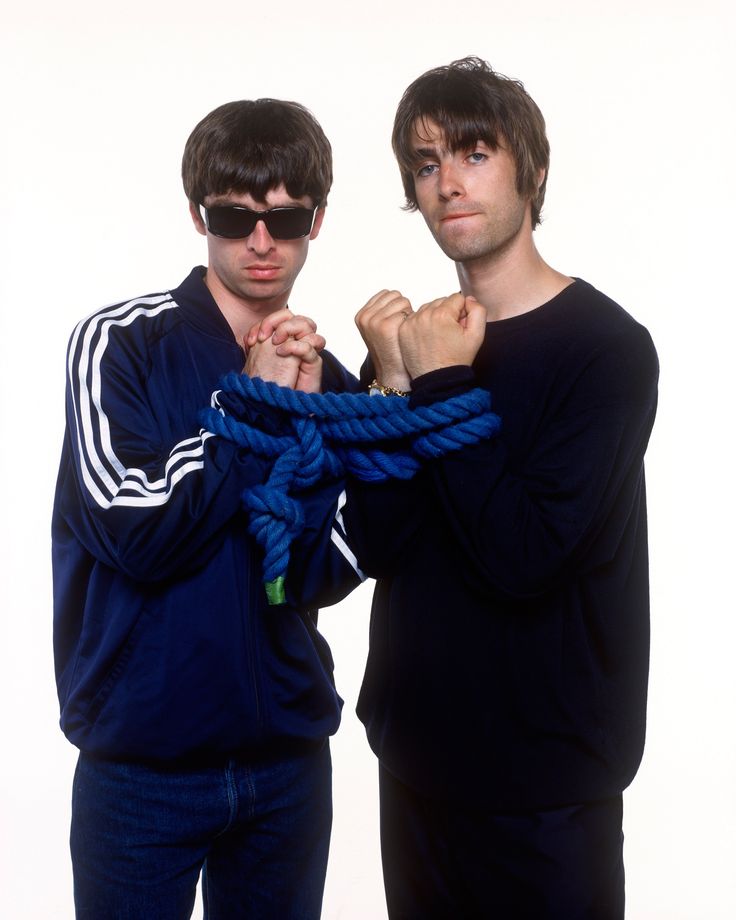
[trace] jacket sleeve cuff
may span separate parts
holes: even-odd
[[[475,374],[472,368],[466,365],[458,365],[434,370],[413,379],[410,397],[410,403],[412,407],[429,405],[461,394],[471,389],[477,385]]]

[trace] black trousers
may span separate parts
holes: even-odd
[[[622,810],[622,797],[532,813],[491,813],[481,807],[460,809],[445,802],[427,799],[406,786],[380,766],[381,836],[384,881],[390,920],[552,920],[621,920],[624,916],[624,888]]]

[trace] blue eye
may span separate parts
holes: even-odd
[[[435,164],[426,164],[418,169],[416,174],[418,178],[425,177],[431,175],[433,171],[437,168]]]
[[[487,159],[487,155],[479,151],[475,151],[470,154],[468,158],[471,162],[475,163],[479,163]]]

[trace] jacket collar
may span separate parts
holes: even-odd
[[[179,286],[170,291],[171,295],[179,306],[186,321],[198,329],[205,333],[235,344],[235,338],[230,327],[204,281],[206,270],[205,266],[196,266]]]

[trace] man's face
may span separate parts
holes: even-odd
[[[494,150],[479,140],[472,148],[453,152],[447,149],[442,133],[435,122],[428,120],[417,122],[414,131],[413,146],[419,156],[418,163],[414,170],[415,195],[418,206],[433,236],[446,255],[457,262],[466,262],[503,253],[518,239],[527,221],[531,233],[530,202],[520,196],[516,188],[516,169],[512,156],[503,145]]]
[[[286,305],[293,285],[307,257],[309,242],[318,235],[324,214],[324,208],[318,209],[310,236],[289,240],[273,239],[263,221],[258,221],[254,230],[247,238],[233,240],[215,236],[207,231],[197,209],[191,205],[192,216],[199,232],[207,235],[208,256],[207,284],[219,304],[218,295],[232,295],[250,309],[259,312],[269,312]],[[278,207],[297,206],[312,208],[313,203],[308,196],[293,199],[282,185],[268,191],[265,203],[257,201],[248,193],[233,193],[205,197],[204,207],[236,205],[255,210],[265,210]]]

